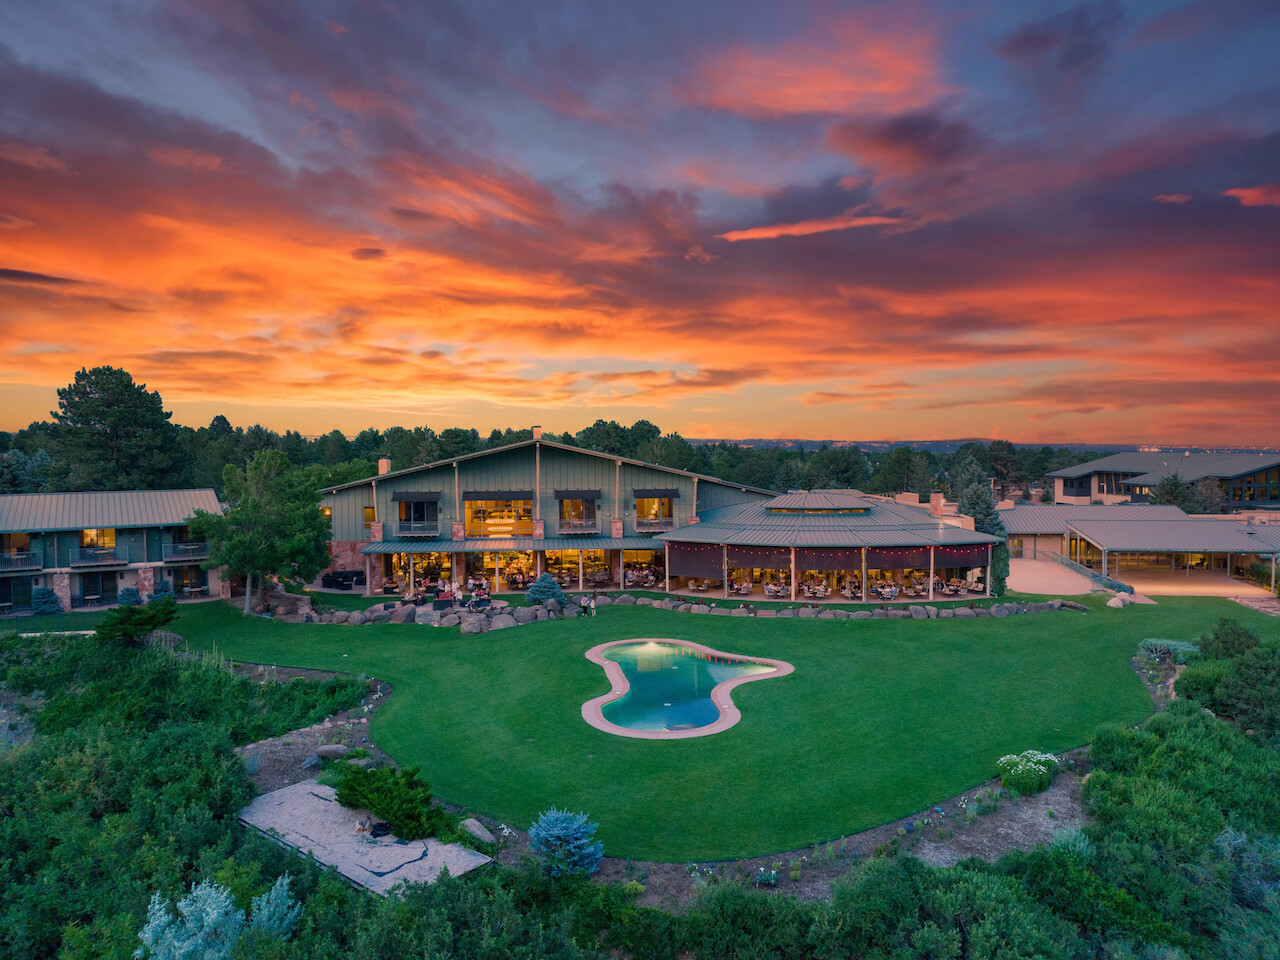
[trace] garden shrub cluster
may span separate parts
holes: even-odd
[[[1020,754],[1002,756],[997,762],[1003,786],[1021,795],[1030,795],[1041,792],[1049,787],[1059,770],[1059,762],[1054,755],[1028,749]]]
[[[1191,662],[1176,682],[1175,689],[1179,696],[1196,700],[1217,715],[1233,721],[1239,728],[1275,745],[1280,743],[1280,652],[1274,644],[1263,644],[1257,635],[1234,619],[1221,619],[1211,634],[1203,636],[1198,645],[1203,659]]]
[[[1200,649],[1197,643],[1159,638],[1149,638],[1143,640],[1140,646],[1143,653],[1155,659],[1168,661],[1179,664],[1184,664],[1200,655]]]
[[[421,778],[418,766],[398,771],[388,767],[367,769],[344,763],[336,787],[338,802],[345,807],[357,810],[366,810],[387,823],[395,837],[407,841],[434,837],[444,842],[454,842],[459,836],[459,818],[434,803],[429,785]]]
[[[553,877],[569,874],[587,874],[596,872],[603,857],[603,845],[593,840],[598,825],[588,822],[586,815],[552,808],[542,813],[530,827],[529,838],[531,850],[543,857],[545,869]]]

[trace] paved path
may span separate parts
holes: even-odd
[[[398,882],[433,882],[443,867],[448,866],[451,876],[457,876],[488,862],[489,857],[457,844],[442,844],[433,839],[405,842],[391,836],[376,839],[357,831],[357,825],[369,814],[344,808],[337,803],[334,789],[309,780],[258,797],[239,814],[242,821],[265,832],[273,831],[280,841],[305,853],[311,852],[319,862],[336,867],[348,879],[379,894],[385,894]]]
[[[1232,597],[1234,601],[1249,608],[1271,616],[1280,617],[1280,599],[1273,596],[1269,599],[1252,597]]]
[[[1024,559],[1010,559],[1010,571],[1007,581],[1007,589],[1023,593],[1060,596],[1082,595],[1091,593],[1095,587],[1088,577],[1048,560]]]

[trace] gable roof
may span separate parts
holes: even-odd
[[[539,445],[550,448],[656,470],[772,497],[776,495],[773,491],[692,472],[564,444],[544,439],[531,439],[506,445],[373,476],[323,489],[321,492],[325,494],[358,487],[377,481],[410,475],[414,473],[443,466]]]
[[[1186,519],[1187,515],[1175,505],[1125,504],[1110,505],[1022,504],[998,511],[1009,536],[1044,534],[1065,534],[1068,524],[1077,521],[1093,520],[1110,522],[1119,521],[1150,522]]]
[[[1193,453],[1181,455],[1169,451],[1159,452],[1130,451],[1111,455],[1051,472],[1047,476],[1067,479],[1084,477],[1096,473],[1129,473],[1143,475],[1131,478],[1128,483],[1139,485],[1152,485],[1168,474],[1176,473],[1184,480],[1193,482],[1207,477],[1228,478],[1280,466],[1280,454],[1221,454]]]
[[[104,491],[0,495],[0,532],[36,532],[62,530],[180,526],[198,509],[217,514],[222,512],[216,495],[212,489],[200,489],[136,491]]]

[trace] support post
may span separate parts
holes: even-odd
[[[371,572],[371,560],[370,555],[365,554],[365,583],[364,596],[371,596],[371,583],[372,579]]]
[[[578,592],[584,592],[584,567],[583,552],[580,548],[577,552],[578,556]]]
[[[930,545],[930,566],[929,577],[928,600],[933,603],[934,597],[935,563],[935,556],[936,546]]]
[[[993,545],[989,543],[987,548],[988,550],[986,573],[985,577],[986,585],[985,596],[991,597],[992,571],[992,561]]]
[[[727,566],[727,545],[722,545],[722,582],[723,598],[728,599]]]
[[[1273,554],[1271,560],[1271,590],[1273,594],[1276,593],[1277,573],[1277,558],[1275,554]]]
[[[795,549],[794,546],[790,548],[790,598],[793,603],[796,599],[796,570]]]
[[[500,555],[496,550],[494,553],[494,561],[495,565],[494,570],[495,575],[493,585],[492,594],[496,594],[501,590],[500,569]]]
[[[670,544],[664,541],[664,592],[670,594],[670,561],[669,557],[670,549]]]
[[[861,555],[861,602],[866,604],[868,591],[867,582],[867,554],[865,546],[860,549]]]
[[[414,593],[415,579],[414,554],[408,554],[409,564],[408,591],[409,595]]]

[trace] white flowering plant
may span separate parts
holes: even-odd
[[[997,762],[1004,787],[1020,795],[1029,795],[1041,792],[1051,784],[1059,769],[1058,759],[1054,755],[1028,749],[1020,754],[1002,756]]]

